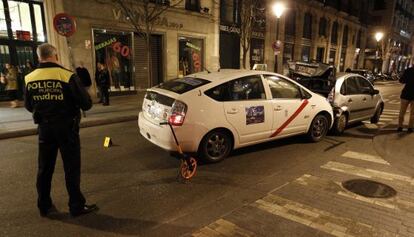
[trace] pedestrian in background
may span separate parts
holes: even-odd
[[[403,129],[404,117],[406,113],[408,107],[410,104],[410,113],[408,127],[407,132],[409,133],[413,132],[414,124],[414,68],[412,64],[411,67],[410,67],[404,71],[403,75],[400,79],[399,81],[404,84],[405,84],[400,97],[401,98],[398,128],[397,131],[401,132]]]
[[[84,66],[84,64],[82,60],[81,62],[80,60],[79,65],[76,69],[76,73],[80,79],[81,82],[86,91],[88,92],[90,87],[92,83],[91,84],[91,79],[90,75],[88,71]],[[86,117],[86,115],[85,111],[82,110],[83,116]]]
[[[29,60],[27,60],[25,66],[24,71],[23,69],[24,76],[25,76],[33,71],[36,68],[32,65],[34,64]]]
[[[92,102],[90,97],[82,85],[77,75],[59,65],[56,48],[48,43],[40,45],[37,49],[37,53],[40,62],[39,67],[25,77],[25,108],[32,113],[35,124],[38,124],[39,144],[37,184],[38,200],[37,204],[42,217],[46,217],[51,212],[57,210],[54,206],[50,195],[51,189],[51,183],[57,157],[58,149],[60,151],[64,166],[66,186],[69,196],[69,208],[71,216],[77,216],[91,212],[98,209],[96,205],[85,205],[86,201],[80,189],[81,156],[80,149],[79,124],[80,124],[80,109],[87,110],[92,107]]]
[[[110,80],[108,71],[106,67],[103,63],[98,62],[97,65],[97,71],[95,77],[96,83],[99,89],[100,93],[100,103],[101,103],[105,106],[109,105],[109,96]]]
[[[5,71],[1,74],[1,78],[0,79],[1,83],[6,85],[5,89],[10,100],[10,107],[15,109],[18,105],[17,95],[18,87],[17,79],[18,73],[17,68],[9,63],[5,63]]]

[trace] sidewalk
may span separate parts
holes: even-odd
[[[82,116],[81,127],[88,127],[121,122],[135,120],[137,120],[138,113],[141,108],[144,92],[138,92],[138,95],[118,96],[114,96],[110,98],[110,106],[104,106],[94,103],[93,107],[88,111],[86,113],[86,118]],[[35,135],[37,132],[37,127],[33,122],[31,113],[27,111],[24,107],[14,108],[9,108],[9,102],[0,102],[0,139],[4,139],[31,135]]]
[[[403,172],[412,177],[414,177],[414,133],[408,134],[406,130],[409,119],[409,114],[407,113],[405,117],[404,124],[404,132],[397,132],[396,130],[398,126],[398,120],[394,120],[385,127],[380,130],[373,140],[374,147],[380,156],[387,161],[392,165],[398,168]]]

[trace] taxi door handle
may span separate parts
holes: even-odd
[[[368,100],[365,98],[363,98],[364,103],[366,101]]]
[[[276,106],[278,107],[274,108],[274,111],[281,111],[282,109],[282,107],[280,106]]]
[[[354,100],[351,99],[349,99],[348,102],[350,103]]]
[[[239,112],[238,109],[234,108],[233,108],[229,110],[227,110],[227,114],[235,114]]]

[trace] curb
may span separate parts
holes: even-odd
[[[124,115],[126,116],[121,116],[112,118],[104,119],[100,119],[88,121],[81,122],[80,124],[80,128],[84,128],[98,126],[117,123],[125,122],[129,121],[133,121],[138,119],[138,115]],[[13,131],[8,132],[0,133],[0,140],[20,137],[36,135],[38,132],[37,133],[37,128],[31,128],[29,129],[28,129]]]

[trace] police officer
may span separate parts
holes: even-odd
[[[80,109],[85,110],[89,110],[92,106],[91,98],[82,85],[78,77],[72,72],[64,68],[58,64],[57,51],[55,47],[46,43],[38,46],[37,53],[40,63],[39,67],[25,77],[25,108],[33,114],[34,121],[38,126],[39,138],[38,169],[37,180],[38,206],[41,216],[45,217],[51,212],[56,210],[52,202],[50,194],[52,177],[56,161],[58,149],[60,151],[64,166],[66,186],[69,196],[69,207],[71,216],[77,216],[91,212],[98,209],[96,205],[86,205],[84,197],[80,189],[80,171],[81,165],[79,127],[80,119]]]

